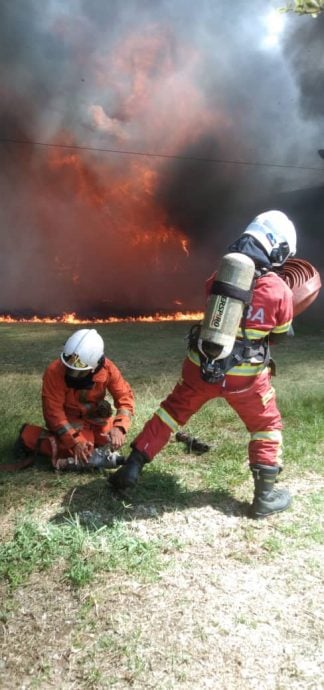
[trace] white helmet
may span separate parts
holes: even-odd
[[[61,360],[68,368],[78,372],[96,369],[104,353],[104,343],[102,338],[95,329],[80,329],[69,337],[64,346],[61,356]]]
[[[290,257],[295,255],[296,251],[296,233],[294,225],[290,219],[282,211],[272,210],[260,214],[249,224],[243,234],[253,236],[265,250],[273,266],[280,266]]]

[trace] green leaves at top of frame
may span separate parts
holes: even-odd
[[[308,14],[315,16],[319,14],[324,12],[324,0],[295,0],[292,4],[292,2],[288,3],[285,7],[280,8],[279,12],[294,12],[301,15]]]

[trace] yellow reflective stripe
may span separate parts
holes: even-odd
[[[265,394],[261,399],[264,406],[274,397],[275,393],[275,391],[273,387],[271,387]]]
[[[226,376],[256,376],[268,368],[264,366],[264,362],[258,365],[246,363],[241,364],[243,365],[236,366],[231,369],[227,372]]]
[[[178,424],[167,412],[164,408],[160,407],[155,413],[171,430],[175,432],[178,428]]]
[[[228,376],[255,376],[259,374],[266,369],[263,362],[257,365],[255,364],[246,363],[236,366],[230,369],[226,374]],[[188,358],[191,362],[197,366],[200,366],[200,361],[198,353],[193,352],[195,351],[190,350],[188,354]]]
[[[276,327],[273,329],[273,333],[278,333],[276,334],[284,333],[288,331],[292,322],[291,320],[281,325]]]
[[[82,424],[74,423],[75,424],[68,423],[64,425],[55,430],[55,433],[59,436],[61,436],[71,430],[80,429],[82,428]]]
[[[245,331],[246,337],[250,340],[260,339],[266,337],[270,332],[270,330],[262,330],[258,329],[246,328]],[[241,338],[245,337],[244,336],[242,328],[239,328],[237,332],[237,336],[235,337]]]
[[[190,350],[188,354],[188,359],[194,364],[198,366],[200,366],[200,361],[199,354],[192,350]]]
[[[132,416],[132,414],[130,410],[125,408],[118,408],[115,415],[126,416],[131,418]]]
[[[251,441],[258,441],[267,440],[274,441],[280,444],[282,443],[282,434],[280,430],[274,430],[270,431],[261,431],[255,432],[250,434]]]

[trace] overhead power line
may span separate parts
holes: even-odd
[[[27,140],[23,140],[7,138],[6,139],[0,138],[0,143],[5,143],[22,145],[37,146],[52,148],[81,150],[86,151],[107,153],[121,155],[135,156],[178,160],[199,162],[214,163],[226,165],[238,165],[254,167],[261,167],[304,170],[313,171],[324,173],[324,167],[320,168],[315,166],[310,166],[276,163],[228,159],[198,156],[184,156],[173,154],[158,153],[106,148],[69,144],[52,143],[46,142]]]

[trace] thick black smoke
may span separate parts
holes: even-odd
[[[193,146],[187,146],[183,153],[184,159],[173,164],[171,168],[165,169],[161,175],[160,200],[167,212],[170,223],[183,230],[190,239],[194,247],[215,247],[221,250],[220,241],[226,227],[231,223],[235,226],[244,223],[242,216],[242,207],[245,200],[241,189],[245,186],[243,170],[231,165],[213,163],[213,159],[226,160],[231,147],[215,135],[210,134],[202,136]]]
[[[204,277],[214,269],[219,256],[254,214],[272,206],[289,210],[298,227],[303,255],[317,264],[323,264],[320,234],[324,218],[323,200],[324,167],[317,151],[324,145],[320,118],[323,113],[323,54],[321,48],[324,18],[285,16],[286,25],[280,37],[269,29],[269,10],[278,3],[241,0],[236,2],[205,0],[195,5],[184,0],[130,0],[126,3],[97,0],[53,0],[47,4],[33,0],[2,0],[0,22],[0,139],[1,155],[0,188],[1,197],[0,220],[2,247],[0,262],[0,313],[53,314],[71,311],[90,316],[202,308]],[[165,155],[157,158],[75,149],[58,149],[12,143],[25,140]]]
[[[324,53],[323,49],[324,41],[324,15],[319,15],[316,20],[299,22],[295,20],[294,25],[294,29],[287,38],[284,48],[285,55],[292,68],[293,74],[299,89],[299,105],[304,117],[311,120],[318,119],[322,119],[324,115]]]

